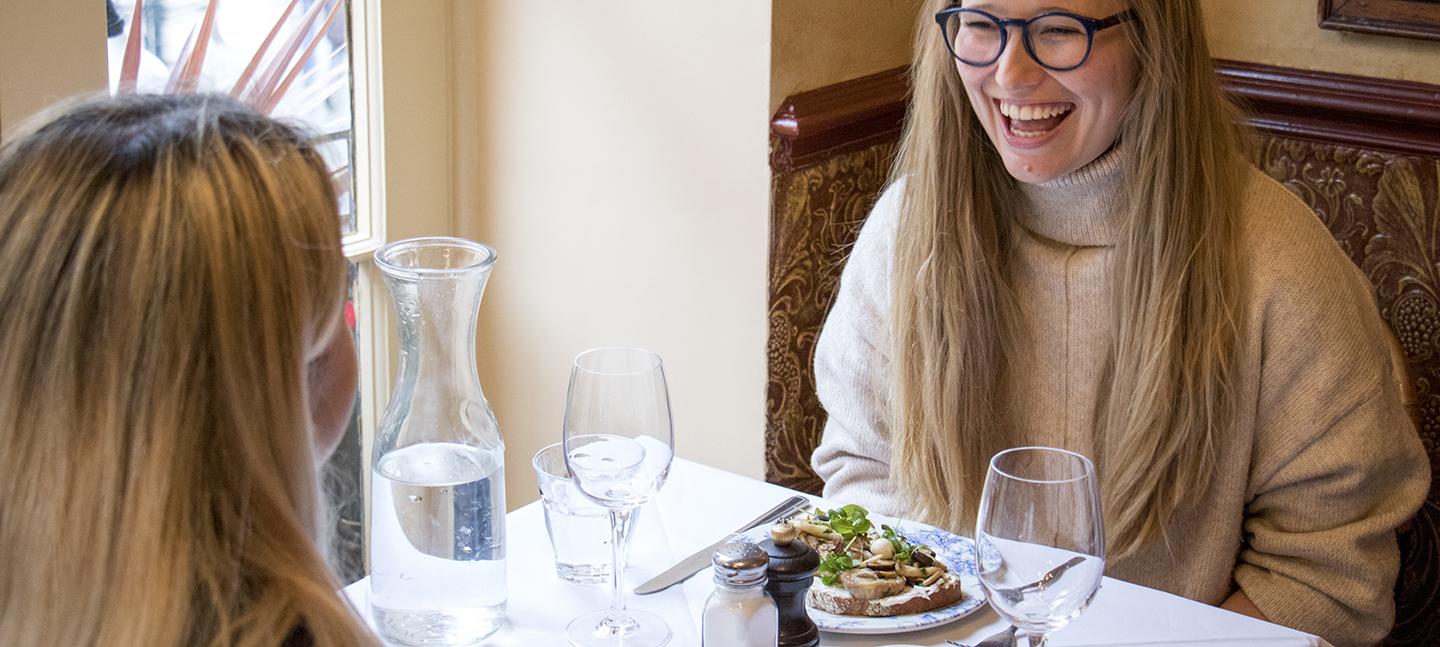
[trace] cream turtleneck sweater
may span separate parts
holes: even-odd
[[[1240,411],[1254,412],[1219,440],[1217,469],[1208,491],[1178,512],[1166,531],[1169,539],[1107,564],[1107,575],[1218,605],[1238,587],[1273,621],[1322,636],[1339,647],[1379,642],[1394,621],[1392,590],[1399,566],[1394,529],[1419,508],[1429,484],[1428,461],[1401,403],[1387,344],[1388,329],[1379,317],[1370,286],[1311,211],[1279,184],[1252,168],[1242,200],[1238,259],[1248,289],[1240,340],[1248,350],[1237,385]],[[1062,447],[1093,456],[1092,434],[1108,332],[1109,274],[1119,227],[1124,149],[1115,149],[1075,173],[1041,185],[1023,185],[1010,281],[1019,301],[1021,332],[1010,411],[1014,444]],[[903,516],[905,496],[892,490],[888,423],[890,282],[900,191],[891,186],[874,206],[843,272],[839,292],[818,343],[815,363],[818,396],[830,416],[812,464],[826,482],[825,497]]]

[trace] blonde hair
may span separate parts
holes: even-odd
[[[295,632],[320,645],[372,644],[362,624],[340,596],[321,547],[325,516],[312,441],[306,361],[336,329],[346,284],[335,198],[324,163],[300,133],[219,96],[132,96],[81,104],[0,147],[0,397],[0,608],[0,645],[276,645]]]
[[[1119,134],[1127,149],[1123,230],[1114,258],[1111,342],[1093,430],[1110,554],[1121,557],[1164,535],[1164,526],[1182,504],[1204,490],[1214,466],[1214,440],[1236,416],[1232,384],[1239,349],[1233,308],[1243,287],[1231,262],[1243,158],[1232,109],[1217,86],[1196,0],[1130,0],[1137,19],[1123,25],[1138,62],[1138,82]],[[894,274],[893,346],[895,373],[892,424],[895,487],[915,494],[915,515],[957,530],[971,531],[990,456],[1012,444],[1005,421],[1007,362],[1016,342],[1010,335],[1017,305],[1006,283],[1010,229],[1017,188],[971,108],[954,62],[930,16],[951,2],[932,0],[920,17],[912,69],[913,97],[893,178],[904,183]]]

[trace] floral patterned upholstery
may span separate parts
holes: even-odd
[[[824,484],[809,466],[809,457],[818,443],[827,417],[816,396],[813,363],[816,341],[838,286],[840,274],[853,241],[887,179],[896,142],[890,141],[833,156],[774,176],[769,279],[769,337],[767,347],[769,374],[766,411],[766,480],[817,495]]]

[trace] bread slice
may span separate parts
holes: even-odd
[[[929,586],[915,586],[901,594],[870,600],[856,598],[843,588],[823,584],[817,577],[807,595],[807,603],[811,608],[839,615],[885,617],[925,612],[947,606],[960,601],[964,596],[959,577],[948,571],[938,582]]]

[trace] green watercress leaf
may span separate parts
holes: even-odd
[[[855,562],[849,555],[835,551],[822,560],[818,569],[822,582],[828,586],[835,586],[839,581],[840,573],[855,567]]]
[[[868,518],[868,511],[859,505],[849,504],[837,509],[828,510],[826,525],[839,534],[844,540],[848,541],[859,535],[863,535],[873,528],[873,524]]]

